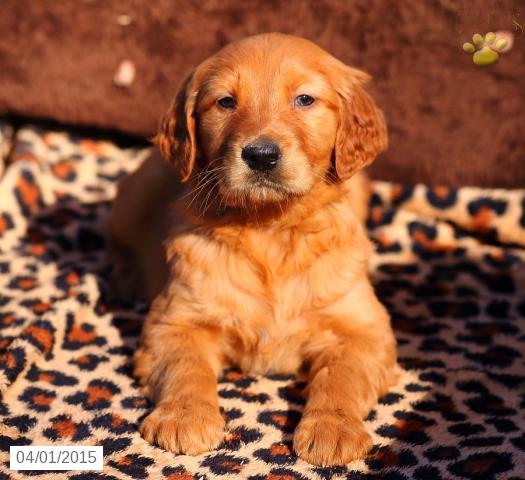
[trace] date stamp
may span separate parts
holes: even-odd
[[[103,446],[10,446],[10,470],[103,470]]]

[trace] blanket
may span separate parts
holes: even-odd
[[[517,479],[525,476],[525,190],[488,190],[375,183],[366,227],[376,247],[370,267],[371,281],[391,314],[402,372],[400,379],[369,414],[366,423],[375,445],[366,458],[341,467],[321,468],[307,464],[293,454],[292,435],[304,405],[303,383],[289,375],[247,376],[235,370],[224,371],[219,383],[220,407],[228,425],[223,442],[217,450],[193,457],[173,454],[143,441],[138,430],[141,419],[152,410],[131,375],[133,352],[148,305],[130,301],[125,303],[110,300],[105,235],[107,217],[118,179],[138,166],[150,150],[141,146],[122,144],[105,138],[26,125],[14,132],[5,122],[0,124],[0,146],[5,166],[0,187],[0,480],[28,478],[84,480],[143,479],[334,479]],[[98,472],[9,471],[10,445],[103,445],[105,470]]]

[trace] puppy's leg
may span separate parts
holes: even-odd
[[[144,388],[144,392],[154,401],[155,409],[143,420],[140,430],[145,439],[169,451],[193,455],[214,449],[223,440],[225,422],[219,411],[217,380],[217,374],[220,367],[216,346],[209,332],[195,327],[155,324],[144,330],[142,347],[137,351],[135,358],[135,373]]]
[[[312,363],[308,388],[308,400],[301,420],[294,435],[294,449],[300,457],[310,463],[323,466],[342,465],[365,455],[372,446],[371,436],[366,430],[363,420],[375,404],[379,396],[387,391],[395,365],[395,341],[389,329],[381,328],[374,332],[373,328],[359,332],[326,346],[311,357]]]

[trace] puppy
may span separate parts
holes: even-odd
[[[263,34],[230,44],[198,66],[184,83],[164,119],[155,141],[167,162],[156,153],[121,184],[112,212],[110,236],[121,274],[135,284],[135,293],[153,299],[135,357],[135,374],[155,407],[140,426],[143,437],[169,451],[194,455],[217,447],[223,438],[225,423],[219,411],[217,376],[225,367],[234,366],[252,374],[308,372],[307,403],[293,438],[294,449],[301,458],[315,465],[339,465],[364,456],[373,443],[362,421],[392,381],[396,364],[395,342],[387,312],[377,298],[366,273],[371,247],[360,221],[367,205],[362,176],[353,176],[388,145],[383,115],[362,86],[369,78],[365,73],[347,66],[307,40],[281,34]]]

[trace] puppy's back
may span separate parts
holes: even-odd
[[[123,178],[118,185],[118,193],[111,210],[109,224],[109,239],[111,262],[114,267],[113,289],[119,296],[151,299],[162,287],[167,275],[167,270],[163,242],[167,234],[169,226],[168,205],[180,195],[181,187],[179,176],[170,164],[163,159],[156,148],[152,153],[134,173]]]

